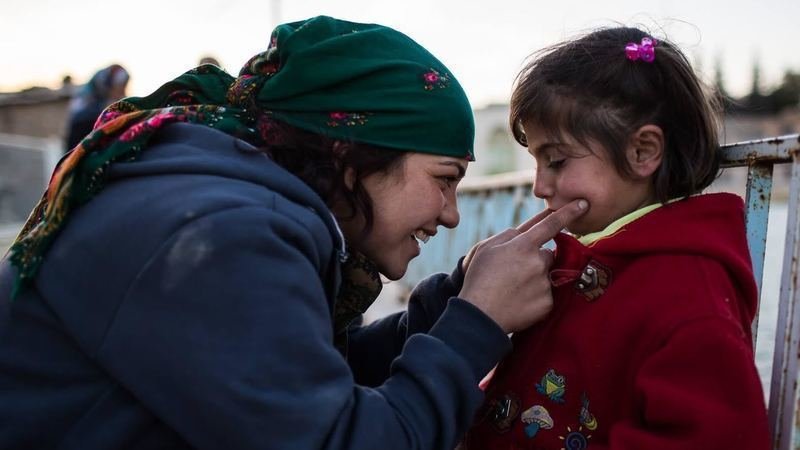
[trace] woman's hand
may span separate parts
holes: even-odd
[[[517,227],[506,230],[475,245],[464,259],[465,280],[459,296],[475,305],[496,322],[506,333],[522,330],[537,322],[547,315],[552,307],[551,287],[548,274],[553,258],[552,251],[540,247],[586,211],[588,205],[585,200],[576,200],[555,211],[545,211]]]

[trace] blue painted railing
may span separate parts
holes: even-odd
[[[800,222],[800,134],[722,146],[723,168],[747,167],[746,203],[747,207],[746,221],[748,241],[755,274],[760,292],[762,287],[767,230],[772,192],[773,166],[777,164],[791,164],[787,224],[784,243],[785,247],[776,326],[772,375],[770,386],[769,415],[774,448],[784,450],[792,448],[800,449],[800,426],[798,422],[798,363],[800,358]],[[459,190],[458,202],[462,221],[457,230],[443,230],[427,244],[421,256],[413,261],[402,281],[405,290],[430,274],[455,265],[458,259],[476,242],[523,221],[543,209],[543,203],[531,195],[533,174],[529,171],[479,179],[465,180]],[[753,334],[756,339],[758,315],[753,324]]]

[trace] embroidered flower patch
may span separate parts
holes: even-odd
[[[425,90],[443,89],[449,86],[450,78],[447,74],[443,74],[436,70],[431,68],[430,70],[422,75],[423,80],[425,84]]]
[[[331,127],[364,125],[368,122],[367,114],[361,113],[349,113],[338,111],[329,113],[329,120],[326,124]]]

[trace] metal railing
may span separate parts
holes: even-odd
[[[765,239],[772,188],[773,164],[791,163],[791,167],[786,232],[784,242],[785,247],[782,270],[769,401],[769,417],[774,449],[798,448],[800,435],[797,419],[798,403],[798,362],[800,355],[800,282],[798,267],[800,256],[800,134],[743,143],[725,147],[727,166],[747,165],[748,169],[747,198],[747,223],[748,241],[759,288],[763,275]]]
[[[780,289],[769,402],[769,416],[774,448],[783,450],[800,447],[800,427],[798,415],[798,364],[800,358],[800,211],[800,134],[779,137],[722,146],[724,168],[747,167],[747,183],[745,192],[747,237],[756,280],[761,294],[768,222],[773,189],[773,167],[777,164],[791,164],[787,223],[784,243],[785,247]],[[424,253],[412,262],[402,282],[409,288],[430,274],[455,265],[457,261],[475,242],[517,224],[541,210],[544,204],[531,195],[533,172],[528,171],[465,181],[459,190],[459,207],[462,222],[456,230],[444,230],[427,244]],[[753,324],[753,335],[756,340],[758,314]]]

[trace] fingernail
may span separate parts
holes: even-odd
[[[588,206],[588,202],[585,200],[579,200],[577,205],[580,210],[583,210],[587,208]]]

